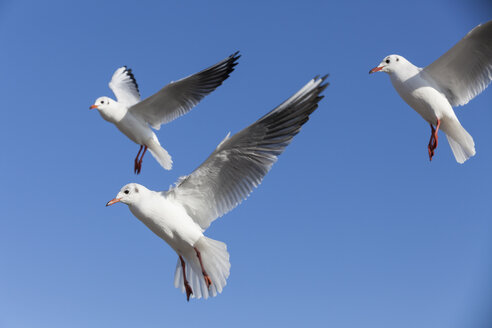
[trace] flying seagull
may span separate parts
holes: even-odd
[[[253,124],[232,136],[228,134],[211,155],[192,174],[180,178],[176,184],[167,191],[152,191],[141,185],[134,183],[127,184],[120,191],[106,206],[121,202],[128,205],[131,212],[151,230],[170,245],[178,255],[174,283],[175,287],[185,292],[188,302],[190,297],[205,298],[221,293],[226,284],[230,269],[229,254],[225,243],[205,237],[204,232],[214,220],[230,211],[243,201],[262,180],[280,155],[308,120],[310,115],[318,106],[318,102],[324,97],[319,95],[328,85],[325,81],[326,77],[315,77],[294,95]]]
[[[108,85],[116,96],[117,101],[107,97],[99,97],[89,109],[97,108],[104,120],[112,123],[129,138],[140,146],[138,153],[134,161],[134,173],[139,174],[141,170],[143,157],[148,149],[154,157],[164,169],[168,170],[172,168],[172,158],[165,149],[161,147],[159,140],[151,128],[159,130],[161,125],[172,121],[182,115],[186,114],[206,96],[213,91],[227,78],[234,69],[240,56],[237,52],[227,58],[212,66],[202,71],[167,85],[155,94],[141,101],[139,89],[132,71],[125,66],[117,69]]]
[[[465,105],[472,99],[483,91],[490,83],[492,79],[492,20],[472,29],[464,38],[442,56],[425,68],[419,68],[400,55],[389,55],[376,67],[370,70],[369,74],[380,71],[388,73],[394,87],[403,100],[425,119],[431,126],[431,135],[428,147],[429,157],[431,161],[438,144],[438,129],[444,131],[457,162],[463,163],[469,158],[475,155],[475,145],[472,137],[462,126],[455,114],[452,107]]]

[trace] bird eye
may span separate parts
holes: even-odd
[[[385,61],[388,65],[390,62],[390,60],[388,59]]]
[[[396,61],[399,61],[399,58],[397,56]]]
[[[102,100],[99,102],[102,104],[104,104],[104,101]]]
[[[124,192],[125,194],[129,194],[129,190],[125,190]]]

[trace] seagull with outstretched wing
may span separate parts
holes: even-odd
[[[109,85],[118,100],[116,101],[108,97],[101,97],[89,108],[97,109],[105,120],[112,123],[131,140],[140,145],[140,148],[134,162],[134,170],[137,175],[141,170],[143,157],[148,149],[164,169],[168,170],[172,169],[172,158],[161,145],[157,137],[150,127],[159,130],[162,124],[167,123],[188,112],[206,96],[213,91],[227,78],[234,69],[240,56],[237,52],[227,58],[212,66],[202,71],[167,85],[155,94],[141,101],[138,85],[131,70],[125,66],[116,70]]]
[[[417,67],[401,55],[392,55],[385,57],[377,67],[371,69],[369,73],[381,71],[389,74],[392,84],[402,99],[426,120],[430,124],[431,134],[428,146],[428,153],[431,161],[438,144],[438,132],[440,128],[446,135],[451,148],[457,162],[463,163],[475,154],[475,144],[473,139],[460,123],[452,107],[465,105],[484,90],[492,80],[492,20],[472,29],[465,37],[439,58],[425,68]]]

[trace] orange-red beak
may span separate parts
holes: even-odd
[[[378,67],[380,66],[376,67],[370,70],[369,73],[369,74],[377,72],[382,70],[384,68],[382,67]]]
[[[92,107],[91,105],[89,109],[96,109],[99,107],[96,105],[92,105]]]
[[[105,205],[108,206],[112,205],[118,202],[120,202],[121,198],[115,198],[111,200]]]

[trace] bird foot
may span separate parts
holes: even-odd
[[[210,278],[207,273],[204,272],[203,274],[204,278],[206,284],[208,289],[210,289],[210,287],[212,284],[212,282]]]
[[[143,158],[146,152],[148,147],[143,145],[141,145],[134,162],[134,173],[138,175],[141,171]],[[142,151],[143,148],[143,152],[140,158],[139,159],[140,154]]]
[[[138,175],[139,173],[140,175],[142,164],[142,162],[140,161],[135,160],[134,171],[134,173]]]
[[[430,123],[431,131],[431,136],[429,141],[428,148],[429,158],[431,162],[434,155],[436,147],[437,149],[438,143],[438,131],[441,123],[439,119],[437,121],[436,128],[431,124]]]
[[[431,162],[434,155],[434,151],[436,148],[436,147],[429,145],[428,150],[429,155],[429,159]]]
[[[187,298],[188,303],[190,298],[190,297],[193,293],[192,289],[187,280],[186,282],[185,280],[184,285],[185,289]]]

